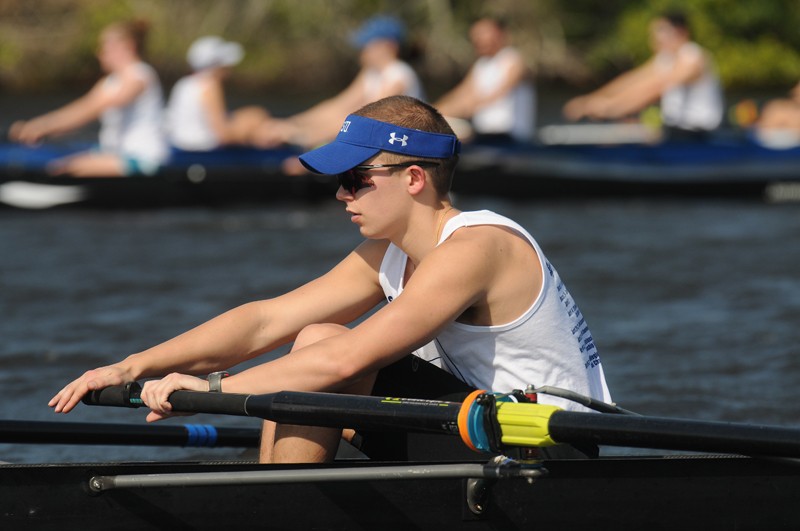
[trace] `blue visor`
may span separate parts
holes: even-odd
[[[405,28],[402,22],[395,18],[390,16],[378,15],[366,21],[352,37],[351,41],[359,50],[374,40],[384,39],[394,41],[401,45],[404,42],[406,33]]]
[[[459,153],[460,143],[455,135],[440,134],[407,128],[356,115],[348,115],[335,141],[299,156],[302,164],[311,171],[322,174],[338,174],[357,166],[382,151],[417,157],[447,159]]]

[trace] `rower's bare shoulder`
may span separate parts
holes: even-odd
[[[456,246],[477,249],[481,248],[485,249],[494,250],[521,242],[527,242],[523,236],[511,228],[500,225],[477,225],[473,226],[464,227],[454,232],[450,238],[444,243],[452,243],[454,248]]]
[[[479,278],[496,269],[498,257],[509,244],[509,238],[514,238],[511,234],[506,232],[503,227],[491,225],[481,225],[460,228],[456,231],[444,242],[438,246],[433,254],[438,262],[449,264],[447,268],[439,269],[448,271],[448,275],[455,277],[454,272],[461,271],[465,276]]]
[[[389,240],[377,240],[369,239],[360,244],[353,252],[352,254],[359,257],[373,269],[378,270],[389,245]]]
[[[448,256],[447,259],[453,262],[463,264],[469,263],[472,267],[495,272],[502,270],[505,266],[522,265],[533,268],[538,261],[538,254],[527,238],[512,228],[500,225],[481,225],[479,226],[465,227],[455,232],[447,242],[441,246]]]

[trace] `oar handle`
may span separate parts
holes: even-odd
[[[175,391],[169,397],[169,401],[175,412],[205,413],[248,416],[246,404],[251,395],[224,393],[216,393],[189,391]],[[140,397],[142,388],[137,382],[130,382],[121,386],[112,386],[90,392],[83,397],[82,402],[88,405],[120,407],[137,408],[146,406]]]
[[[87,405],[105,406],[135,408],[143,407],[144,404],[140,397],[141,387],[137,382],[130,382],[126,384],[118,386],[111,386],[96,390],[91,391],[82,398],[82,402]]]

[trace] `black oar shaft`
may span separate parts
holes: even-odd
[[[267,395],[252,395],[247,402],[248,414],[283,423],[336,427],[347,427],[364,430],[422,431],[458,434],[457,419],[461,404],[452,402],[399,398],[293,392],[280,392]]]
[[[569,412],[535,404],[498,404],[498,411],[506,413],[503,421],[497,413],[498,429],[505,445],[536,446],[549,437],[551,443],[592,443],[600,445],[791,457],[800,457],[800,429],[667,418],[575,412]],[[282,423],[373,430],[428,431],[459,435],[459,412],[466,407],[468,434],[461,433],[463,440],[478,441],[482,424],[469,421],[474,410],[479,418],[485,418],[488,410],[475,403],[470,406],[452,402],[315,393],[283,392],[260,395],[245,395],[184,391],[175,391],[169,398],[175,412],[215,413],[258,417]],[[83,400],[89,404],[139,407],[138,385],[127,389],[111,388],[91,393]]]
[[[0,443],[43,444],[162,446],[249,447],[258,447],[259,430],[255,428],[229,428],[195,424],[167,426],[95,423],[32,421],[0,420]]]
[[[551,437],[556,441],[574,443],[591,443],[614,446],[741,454],[746,455],[767,455],[789,457],[800,457],[800,431],[792,428],[656,417],[593,414],[559,411],[550,416],[549,427]]]
[[[335,427],[345,427],[364,430],[378,429],[384,430],[445,432],[458,435],[457,419],[461,403],[414,399],[285,391],[261,395],[251,395],[186,391],[175,391],[168,398],[175,412],[212,413],[258,417],[282,423]],[[92,392],[84,398],[84,402],[91,405],[142,407],[137,386],[127,388],[116,386]]]

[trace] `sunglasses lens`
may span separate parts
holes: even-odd
[[[354,169],[351,169],[338,175],[338,180],[343,189],[350,192],[351,194],[355,194],[359,190],[369,186],[368,176]]]
[[[349,191],[353,193],[352,189],[353,187],[353,180],[350,170],[342,173],[338,174],[337,178],[340,185],[344,190]]]

